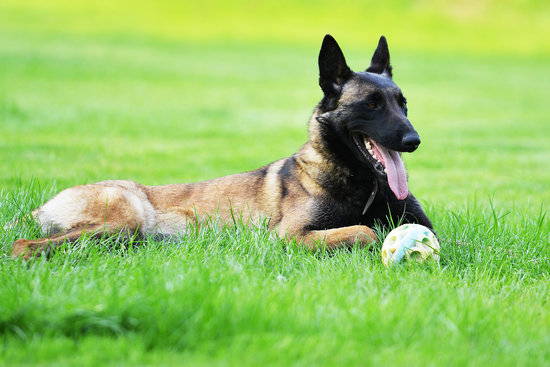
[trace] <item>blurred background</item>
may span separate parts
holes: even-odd
[[[295,152],[307,138],[305,126],[311,111],[322,96],[317,84],[317,56],[322,37],[328,32],[338,40],[352,69],[365,70],[381,33],[388,38],[396,82],[402,87],[409,101],[410,118],[424,140],[418,151],[405,157],[413,192],[429,207],[450,207],[492,200],[499,206],[538,210],[550,197],[550,81],[550,2],[541,0],[415,1],[392,0],[386,1],[83,1],[75,0],[25,1],[3,0],[0,4],[0,187],[12,190],[36,182],[58,188],[110,178],[133,179],[148,184],[194,181],[252,169]]]

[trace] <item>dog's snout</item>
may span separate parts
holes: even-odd
[[[420,144],[420,138],[418,134],[416,133],[410,133],[405,135],[402,139],[402,145],[405,147],[406,151],[411,152],[417,149]]]

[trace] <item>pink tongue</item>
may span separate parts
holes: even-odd
[[[407,197],[409,192],[408,189],[406,174],[403,162],[398,152],[385,148],[380,145],[373,142],[377,149],[382,155],[390,188],[393,192],[398,200],[403,200]]]

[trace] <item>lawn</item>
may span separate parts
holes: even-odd
[[[550,361],[550,252],[547,207],[550,200],[550,36],[544,25],[550,21],[550,8],[542,1],[481,1],[450,6],[441,1],[391,1],[369,5],[352,0],[333,9],[332,2],[291,1],[250,3],[244,1],[188,3],[160,2],[4,1],[0,5],[0,225],[23,216],[17,226],[0,230],[0,365],[94,366],[99,365],[468,365],[548,365]],[[293,153],[306,139],[306,122],[319,96],[316,59],[322,36],[330,31],[340,43],[351,66],[357,70],[367,67],[379,34],[388,36],[396,80],[408,98],[411,119],[424,141],[417,152],[405,155],[411,189],[423,203],[442,240],[441,266],[410,264],[390,269],[383,268],[377,248],[312,253],[273,237],[264,227],[205,227],[178,243],[153,242],[129,246],[114,239],[99,241],[83,238],[77,246],[64,246],[49,260],[40,259],[26,263],[8,257],[13,240],[38,236],[36,226],[24,215],[64,187],[111,178],[132,179],[147,184],[189,182],[252,169]]]

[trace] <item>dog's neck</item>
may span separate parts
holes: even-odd
[[[317,108],[309,122],[309,140],[300,150],[295,156],[299,162],[308,163],[301,165],[308,175],[315,181],[325,187],[334,187],[335,191],[341,191],[343,186],[352,190],[360,190],[361,194],[368,195],[373,190],[375,177],[372,172],[360,164],[348,147],[337,135],[332,129],[330,125],[321,123],[317,119],[320,113]]]

